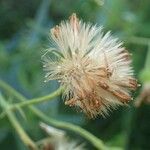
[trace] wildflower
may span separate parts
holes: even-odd
[[[61,86],[64,86],[65,90],[63,95],[65,99],[65,104],[70,106],[74,106],[78,108],[85,113],[91,118],[93,118],[100,114],[104,116],[108,114],[108,110],[114,108],[119,105],[127,104],[131,100],[130,91],[136,89],[138,84],[136,80],[133,76],[133,70],[131,66],[131,61],[129,52],[123,47],[121,42],[118,39],[111,36],[110,32],[103,34],[102,27],[98,27],[89,23],[85,23],[77,18],[76,14],[72,14],[68,21],[64,21],[50,30],[51,46],[46,52],[43,57],[44,63],[44,67],[46,72],[46,81],[53,80],[58,80]]]
[[[47,138],[47,141],[43,141],[45,142],[41,144],[43,144],[43,149],[46,150],[48,149],[53,150],[85,150],[85,147],[84,149],[83,144],[78,144],[76,141],[70,140],[67,138],[66,133],[65,131],[57,129],[48,125],[44,123],[40,123],[40,127],[52,138]]]

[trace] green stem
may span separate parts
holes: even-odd
[[[23,101],[27,100],[26,99],[25,97],[13,88],[2,80],[0,78],[0,86],[2,90],[3,88],[3,90],[8,92],[13,96],[16,98],[18,98],[18,100]]]
[[[33,108],[32,107],[32,112],[33,112],[40,118],[46,122],[54,126],[65,129],[73,131],[79,134],[85,138],[89,141],[96,147],[100,150],[106,150],[106,148],[102,141],[93,135],[89,132],[78,126],[74,125],[70,123],[59,121],[58,121],[47,116],[42,112],[37,109]]]
[[[40,118],[46,122],[56,127],[61,128],[68,130],[74,131],[74,132],[79,134],[79,135],[83,137],[89,141],[99,150],[123,150],[120,148],[116,148],[118,147],[113,148],[113,147],[110,148],[104,145],[103,141],[98,138],[89,132],[82,128],[76,125],[74,125],[70,123],[59,121],[56,120],[51,118],[48,116],[47,116],[42,112],[37,109],[32,107],[32,112],[33,112]]]
[[[149,71],[150,61],[150,38],[138,37],[131,37],[127,39],[124,40],[128,43],[132,43],[142,45],[148,46],[147,57],[146,55],[145,69],[148,69]]]
[[[28,147],[33,150],[37,150],[37,148],[35,144],[34,143],[26,133],[21,126],[14,114],[9,110],[6,112],[6,114],[9,120],[17,132],[21,139],[27,147]],[[6,101],[2,96],[1,94],[0,97],[0,103],[2,107],[4,110],[8,109],[9,105]]]
[[[60,95],[62,93],[63,89],[61,86],[60,88],[55,91],[52,93],[48,95],[42,97],[36,98],[35,98],[28,100],[26,98],[26,101],[23,101],[19,103],[13,105],[8,109],[14,110],[14,109],[27,106],[40,103],[43,102],[45,102],[51,100],[56,97]]]
[[[58,121],[49,117],[50,116],[46,116],[44,113],[37,109],[33,106],[29,106],[30,110],[40,118],[44,121],[54,126],[66,129],[66,130],[70,130],[75,132],[76,133],[77,133],[92,143],[94,147],[95,146],[98,150],[113,150],[111,149],[118,150],[123,150],[120,148],[115,148],[117,147],[113,148],[112,147],[110,148],[105,146],[103,142],[104,141],[102,141],[98,138],[89,132],[82,128],[76,125],[73,125],[73,124],[60,121]],[[0,80],[0,87],[9,92],[13,95],[18,99],[21,101],[25,101],[27,99],[11,87],[4,82]]]
[[[124,39],[126,43],[132,43],[142,45],[146,45],[146,46],[150,43],[150,39],[148,38],[141,37],[137,37],[133,36],[135,37],[129,37],[131,38]]]

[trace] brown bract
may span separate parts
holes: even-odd
[[[111,95],[115,96],[122,104],[126,104],[127,103],[132,99],[130,95],[126,92],[119,89],[119,86],[126,88],[129,88],[134,90],[137,88],[138,84],[137,85],[137,80],[133,78],[128,79],[128,82],[120,82],[120,84],[113,85],[110,83],[109,82],[111,75],[113,75],[113,71],[112,73],[108,68],[99,68],[96,70],[94,70],[90,72],[85,72],[85,74],[83,75],[79,74],[81,75],[77,78],[77,75],[75,75],[77,73],[73,72],[73,74],[76,76],[75,80],[78,80],[75,82],[77,82],[80,88],[80,90],[78,89],[74,89],[74,91],[76,94],[76,99],[75,97],[70,99],[65,102],[66,105],[73,106],[79,106],[84,113],[86,113],[89,118],[95,118],[99,112],[99,111],[105,107],[107,107],[107,104],[104,98],[98,95],[102,91],[101,89],[105,90],[105,91]],[[84,90],[84,87],[82,88],[81,89],[82,85],[82,81],[87,82],[83,84],[87,85],[87,86]],[[113,86],[117,87],[118,88],[113,88]],[[93,72],[93,76],[92,74]]]

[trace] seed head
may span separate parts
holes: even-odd
[[[85,146],[84,145],[86,144],[79,144],[76,140],[72,140],[68,139],[68,136],[67,136],[65,131],[58,129],[55,128],[48,125],[44,123],[40,123],[40,127],[51,137],[47,138],[44,139],[46,140],[42,140],[42,143],[41,144],[43,148],[41,149],[44,150],[85,150]]]
[[[137,89],[137,82],[133,75],[133,70],[131,66],[131,61],[129,52],[122,46],[122,42],[115,38],[108,31],[105,35],[102,30],[102,27],[98,27],[89,23],[85,23],[77,18],[76,14],[72,14],[68,21],[61,22],[59,26],[52,28],[50,33],[51,43],[50,47],[47,51],[43,57],[44,63],[44,67],[46,71],[46,81],[53,80],[58,80],[60,83],[60,85],[65,87],[65,91],[63,95],[65,99],[65,104],[70,106],[74,106],[78,108],[85,113],[91,118],[93,118],[100,114],[104,116],[104,115],[108,114],[108,110],[114,108],[119,105],[127,104],[131,100],[130,91]]]

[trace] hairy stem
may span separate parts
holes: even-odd
[[[28,100],[26,98],[26,101],[23,101],[19,103],[12,105],[9,109],[13,110],[14,109],[27,106],[40,103],[52,100],[54,100],[52,99],[58,96],[62,93],[63,89],[61,86],[60,88],[55,91],[52,93],[48,95],[42,97],[36,98],[35,98]]]
[[[26,133],[22,127],[21,126],[14,114],[9,110],[6,112],[6,114],[10,122],[15,129],[21,139],[25,145],[31,149],[32,150],[37,150],[36,144],[34,143]],[[8,109],[9,105],[6,100],[1,96],[3,95],[0,95],[0,103],[1,107],[5,110]]]

